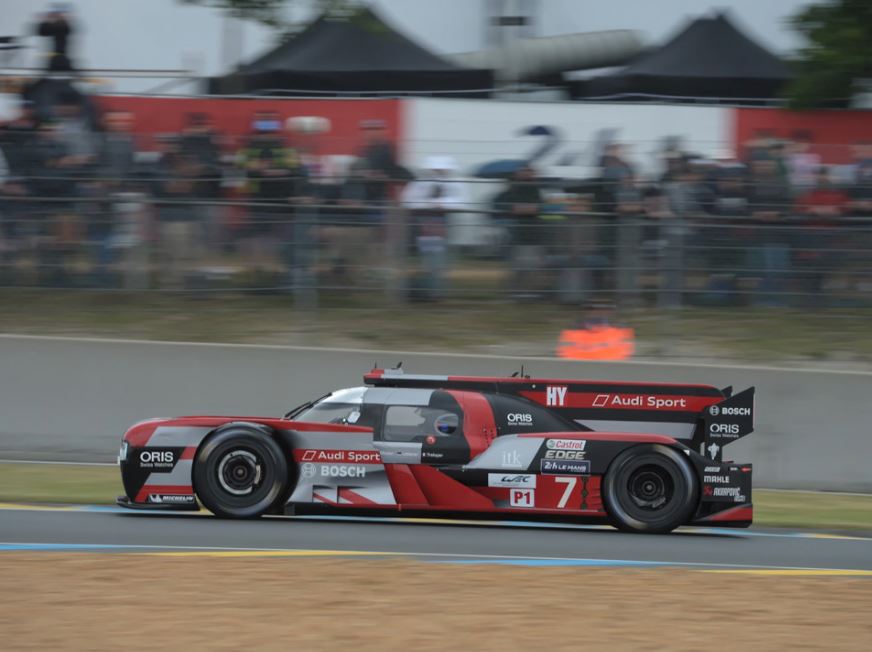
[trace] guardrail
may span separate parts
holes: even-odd
[[[188,199],[143,192],[107,192],[86,186],[73,196],[24,196],[7,193],[0,203],[0,283],[1,287],[123,289],[137,291],[272,291],[293,294],[301,305],[311,305],[323,292],[364,293],[393,301],[493,298],[507,300],[539,299],[572,304],[608,300],[622,307],[704,305],[851,307],[872,305],[872,218],[842,218],[789,214],[787,206],[766,206],[764,215],[707,215],[701,211],[682,215],[662,208],[619,213],[566,194],[518,212],[515,204],[471,204],[449,209],[421,208],[402,200],[366,201],[305,195],[287,201]]]

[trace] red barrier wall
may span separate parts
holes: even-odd
[[[385,122],[389,140],[399,143],[402,131],[401,116],[401,101],[393,99],[377,100],[353,99],[235,99],[111,96],[101,96],[96,99],[102,110],[126,110],[134,115],[133,129],[141,140],[139,147],[148,150],[157,148],[156,135],[178,133],[185,124],[186,115],[190,113],[204,113],[210,116],[215,129],[228,138],[228,147],[236,149],[250,132],[252,117],[257,110],[272,110],[277,111],[282,120],[297,116],[320,116],[330,120],[331,126],[329,133],[313,135],[288,134],[289,141],[305,140],[308,147],[315,147],[320,155],[354,154],[362,145],[360,121],[377,119]]]
[[[736,150],[741,156],[744,152],[744,144],[758,135],[761,130],[769,131],[773,137],[781,139],[795,139],[797,132],[805,132],[811,135],[812,150],[819,154],[827,164],[843,164],[852,162],[851,146],[865,140],[872,143],[872,111],[793,111],[759,108],[735,109],[735,142]]]

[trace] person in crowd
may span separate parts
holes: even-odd
[[[199,214],[191,202],[196,192],[198,167],[195,161],[180,149],[177,142],[168,142],[161,160],[157,190],[157,215],[159,246],[159,257],[161,261],[161,286],[168,289],[178,290],[187,288],[193,265],[199,257],[201,248]]]
[[[632,191],[634,184],[635,172],[633,167],[625,158],[623,145],[612,142],[605,145],[599,164],[601,186],[598,194],[599,208],[602,212],[610,214],[614,219],[601,219],[597,230],[598,256],[603,256],[606,260],[614,262],[617,258],[618,236],[618,219],[621,215],[619,194],[623,188],[625,194]]]
[[[535,275],[544,265],[545,250],[548,243],[547,232],[539,218],[544,198],[533,167],[526,164],[517,169],[512,176],[506,189],[495,197],[493,202],[497,213],[507,223],[510,239],[511,279],[510,277],[511,291],[519,298],[527,298],[535,285]]]
[[[862,217],[872,217],[872,141],[864,141],[854,147],[853,180],[850,190],[850,206],[852,214]]]
[[[670,209],[667,216],[659,221],[659,240],[662,244],[659,260],[660,272],[660,291],[658,297],[658,305],[662,308],[681,308],[685,289],[688,246],[695,225],[703,214],[705,200],[702,167],[692,159],[685,157],[681,166],[677,169],[673,180],[662,184]]]
[[[617,230],[614,238],[615,252],[610,256],[604,256],[605,260],[614,260],[616,264],[618,301],[623,306],[638,304],[638,290],[639,258],[638,253],[642,239],[643,217],[643,196],[641,186],[632,172],[621,177],[615,197],[616,202],[614,226]]]
[[[789,170],[789,180],[794,194],[798,196],[816,185],[819,169],[821,165],[821,156],[812,150],[812,138],[810,132],[801,131],[795,134],[794,140],[788,145],[787,163]]]
[[[629,173],[620,179],[616,195],[616,212],[619,217],[634,217],[642,214],[642,192],[638,181],[636,177],[633,173]]]
[[[352,283],[355,279],[356,266],[366,260],[378,258],[384,251],[379,245],[382,235],[379,229],[377,215],[372,213],[381,209],[371,207],[369,192],[371,187],[365,174],[367,164],[359,158],[349,164],[343,182],[332,188],[332,193],[321,198],[330,204],[320,211],[319,236],[326,246],[325,257],[329,266],[326,277],[331,284]],[[322,186],[322,192],[328,187]]]
[[[825,166],[818,169],[815,186],[804,193],[797,199],[797,209],[800,214],[810,218],[812,222],[817,223],[829,222],[834,218],[842,217],[847,211],[850,199],[847,194],[833,184],[831,177],[831,170]]]
[[[361,172],[366,179],[369,187],[367,191],[368,199],[374,210],[373,217],[382,223],[387,215],[387,204],[397,198],[397,189],[402,187],[409,177],[407,171],[398,164],[395,144],[390,140],[385,122],[381,120],[365,120],[360,123],[363,145],[357,157],[363,162]]]
[[[398,167],[395,147],[389,138],[385,122],[381,120],[365,120],[360,124],[363,138],[363,146],[359,156],[365,163],[365,168],[373,174],[374,178],[391,179],[396,172]]]
[[[703,261],[708,273],[706,292],[702,298],[708,305],[722,305],[736,302],[738,281],[744,261],[746,240],[743,236],[742,222],[750,217],[749,209],[746,166],[737,160],[731,151],[723,151],[715,157],[715,166],[710,172],[707,185],[708,193],[702,198],[705,216],[696,240],[704,250]]]
[[[19,253],[23,250],[30,221],[33,217],[35,209],[33,187],[37,169],[37,150],[34,144],[37,137],[37,123],[32,101],[23,100],[20,104],[18,114],[10,121],[0,127],[0,145],[5,163],[6,170],[0,193],[0,236],[1,243],[0,261],[8,272],[8,277],[12,278]]]
[[[239,153],[239,162],[247,177],[249,198],[256,204],[249,211],[248,222],[242,233],[244,239],[243,252],[256,276],[265,277],[274,275],[279,265],[278,257],[281,252],[280,238],[283,224],[290,223],[292,215],[291,201],[302,194],[301,187],[305,180],[299,157],[294,149],[288,147],[281,132],[281,122],[277,113],[272,111],[262,111],[255,114],[252,124],[252,133],[244,147]]]
[[[13,245],[8,233],[10,230],[5,217],[6,211],[6,200],[7,194],[14,186],[11,175],[11,170],[3,150],[3,143],[0,139],[0,283],[4,282],[9,262],[8,252],[11,252]],[[6,189],[8,185],[10,190]]]
[[[754,303],[769,306],[784,306],[788,280],[791,269],[790,260],[791,240],[789,230],[784,228],[785,221],[789,217],[790,195],[788,186],[780,172],[778,163],[773,157],[754,159],[750,167],[749,205],[752,219],[755,223],[752,235],[753,243],[749,248],[749,268],[761,278],[758,289],[753,299]]]
[[[201,180],[197,185],[197,197],[203,199],[213,199],[219,194],[221,178],[221,143],[220,138],[213,128],[208,114],[197,112],[186,115],[186,123],[178,139],[178,148],[186,156],[196,168],[196,176]]]
[[[110,192],[121,191],[128,187],[135,173],[135,159],[137,147],[133,132],[133,114],[124,110],[109,110],[103,118],[104,130],[102,136],[101,149],[99,162],[100,178],[107,183]]]
[[[73,64],[70,54],[70,45],[74,29],[68,4],[61,2],[55,2],[50,5],[49,11],[40,18],[36,28],[36,35],[51,39],[52,45],[49,53],[47,69],[52,72],[67,72],[73,70]]]
[[[616,203],[616,194],[622,178],[635,176],[633,167],[625,158],[624,149],[621,144],[612,142],[605,146],[599,163],[600,175],[603,184],[601,196],[601,201],[607,212],[614,212]]]
[[[67,153],[66,170],[75,179],[73,201],[65,218],[69,225],[66,232],[81,234],[81,241],[77,244],[70,242],[68,247],[80,249],[77,257],[88,259],[80,264],[84,267],[101,268],[100,254],[112,230],[113,217],[105,200],[105,188],[98,178],[101,139],[84,110],[84,100],[79,94],[70,92],[61,95],[55,109],[58,135]],[[96,253],[97,261],[92,258]]]
[[[210,249],[218,249],[222,236],[222,214],[221,207],[213,202],[220,197],[223,171],[222,164],[222,145],[220,137],[213,128],[209,114],[199,112],[187,114],[185,125],[178,139],[179,150],[189,159],[194,167],[194,173],[198,180],[194,190],[194,195],[200,202],[197,209],[200,213],[199,222],[203,231],[201,235],[202,241],[208,245]]]
[[[725,149],[716,153],[714,157],[715,166],[712,170],[709,181],[711,191],[705,211],[713,216],[728,217],[747,216],[748,212],[747,184],[748,178],[748,167],[736,157],[732,149]]]
[[[78,213],[79,187],[83,175],[81,155],[69,151],[69,139],[65,138],[61,126],[55,123],[47,122],[40,125],[35,145],[35,169],[39,174],[34,177],[32,188],[36,203],[33,217],[25,228],[26,248],[35,254],[38,282],[58,286],[70,285],[78,268],[85,235],[83,223]]]
[[[447,231],[448,221],[452,213],[462,208],[467,202],[465,186],[453,177],[456,167],[455,160],[446,156],[429,156],[425,164],[427,170],[424,178],[409,183],[404,189],[403,204],[413,213],[415,229],[415,246],[422,265],[416,283],[416,297],[427,300],[437,300],[444,296],[445,280],[448,264],[448,250]]]
[[[850,248],[850,242],[839,243],[840,238],[837,221],[849,211],[850,197],[832,183],[830,170],[822,166],[817,174],[815,187],[800,195],[796,203],[796,212],[805,219],[798,234],[798,241],[794,253],[794,260],[803,298],[809,305],[820,305],[826,279],[840,264],[838,250]]]
[[[750,139],[744,143],[745,153],[746,159],[749,165],[758,160],[769,160],[773,158],[774,154],[773,147],[776,141],[775,134],[771,129],[758,129]]]
[[[65,147],[68,156],[73,158],[75,163],[84,170],[93,166],[97,161],[99,139],[83,112],[83,108],[78,97],[72,94],[62,95],[56,107],[56,120],[58,135]]]
[[[119,249],[115,240],[124,230],[124,236],[128,242],[137,242],[140,229],[124,223],[122,211],[124,193],[134,187],[135,161],[137,146],[132,132],[133,124],[133,114],[123,110],[111,110],[104,114],[97,167],[100,201],[100,209],[90,221],[88,239],[93,248],[93,261],[94,283],[104,286],[111,284],[110,268],[115,261]]]

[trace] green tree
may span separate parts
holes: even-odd
[[[229,12],[234,18],[253,20],[272,27],[278,28],[283,26],[282,13],[282,8],[286,4],[285,0],[180,0],[186,4],[196,4],[220,9]]]
[[[792,21],[796,29],[806,37],[808,44],[801,52],[796,64],[797,75],[788,92],[792,106],[796,108],[811,108],[836,100],[847,100],[858,90],[857,81],[872,78],[872,0],[833,0],[829,2],[816,4],[806,8],[793,17]]]
[[[293,27],[286,22],[283,17],[283,8],[295,0],[180,0],[186,4],[196,4],[220,9],[228,12],[235,18],[256,21],[268,26],[286,31]],[[350,5],[354,3],[350,0],[319,0],[314,4],[320,12],[346,9]]]

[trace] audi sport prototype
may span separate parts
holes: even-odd
[[[201,505],[220,517],[249,518],[265,514],[333,512],[369,512],[511,518],[559,518],[582,522],[605,520],[626,531],[664,533],[686,524],[746,527],[752,523],[751,465],[723,460],[723,447],[753,431],[754,387],[739,393],[704,385],[624,383],[509,377],[473,377],[405,374],[399,369],[375,369],[364,376],[364,386],[340,390],[294,409],[281,418],[193,416],[142,421],[124,434],[119,460],[125,493],[117,504],[133,509],[198,510]]]

